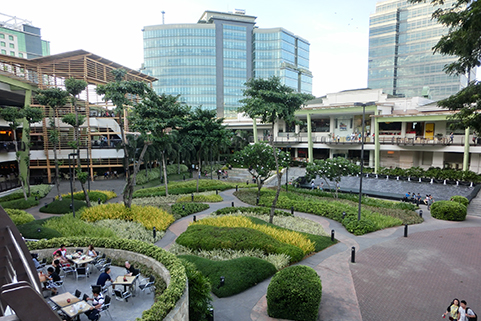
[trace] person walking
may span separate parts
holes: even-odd
[[[315,184],[314,180],[312,180],[311,185],[311,190],[314,190],[315,188]]]
[[[452,131],[449,137],[450,140],[449,141],[450,144],[452,144],[454,139],[454,134]]]
[[[459,321],[466,321],[473,320],[470,318],[476,318],[476,314],[474,312],[471,308],[467,307],[467,303],[465,300],[461,300],[461,305],[459,309]]]
[[[446,310],[446,312],[442,315],[445,316],[443,317],[448,316],[449,320],[458,320],[459,314],[460,303],[458,299],[456,298],[453,299],[453,300]]]

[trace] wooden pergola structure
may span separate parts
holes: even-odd
[[[69,113],[74,113],[74,108],[69,104],[56,110],[56,113],[47,106],[40,106],[32,93],[27,87],[40,89],[53,88],[65,88],[64,81],[69,78],[82,79],[88,83],[88,87],[81,93],[77,107],[79,114],[86,116],[86,121],[80,128],[80,155],[82,167],[89,166],[91,177],[94,177],[94,170],[100,168],[123,168],[123,157],[114,154],[115,146],[122,139],[118,124],[119,115],[113,115],[114,106],[110,105],[103,101],[101,96],[97,95],[95,89],[98,84],[106,84],[115,80],[112,71],[118,69],[123,69],[127,72],[124,79],[145,82],[151,86],[155,78],[124,66],[84,50],[78,50],[60,54],[31,59],[27,59],[4,55],[0,55],[0,77],[4,76],[12,84],[25,84],[25,106],[30,102],[31,107],[40,107],[44,109],[44,114],[48,117],[53,115],[60,131],[60,141],[58,147],[59,159],[67,160],[67,154],[74,152],[68,143],[73,140],[74,128],[61,122],[61,117]],[[41,124],[34,124],[30,130],[32,145],[32,150],[44,150],[44,157],[30,157],[30,168],[46,170],[49,182],[51,182],[55,167],[53,159],[53,145],[48,140],[49,119],[45,117]],[[99,146],[98,142],[102,139],[108,141],[106,146]],[[128,131],[128,124],[124,113],[125,130]],[[64,162],[59,168],[68,168],[68,163]],[[111,149],[107,152],[100,153],[100,148]]]

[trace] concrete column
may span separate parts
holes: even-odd
[[[369,167],[374,167],[375,161],[375,152],[374,150],[370,150],[369,153]]]
[[[333,149],[329,149],[329,158],[333,159],[331,158],[333,158],[334,150]]]
[[[335,129],[335,118],[334,116],[330,116],[330,132],[331,134],[334,133]]]
[[[300,131],[300,126],[299,125],[295,125],[295,132],[297,135]]]
[[[442,152],[433,152],[432,166],[435,167],[444,168],[444,153]]]
[[[278,137],[279,131],[279,120],[277,120],[274,124],[274,132],[270,134],[275,138],[276,137]]]
[[[469,146],[470,148],[469,141],[469,128],[466,128],[465,131],[464,149],[463,162],[463,170],[465,171],[469,170]]]
[[[374,171],[377,175],[378,174],[380,166],[380,149],[379,130],[379,121],[377,117],[374,117],[374,130],[375,138],[374,163]],[[376,113],[377,115],[377,110]]]
[[[258,135],[257,128],[256,119],[253,119],[253,129],[254,143],[258,143]]]
[[[294,148],[294,157],[297,158],[298,158],[298,148]]]
[[[401,125],[401,137],[405,137],[406,133],[407,124],[406,122],[402,122]]]
[[[480,154],[476,154],[475,153],[471,154],[471,159],[469,169],[470,170],[476,173],[479,173],[480,167],[479,169],[480,158]]]
[[[307,122],[308,140],[308,162],[311,163],[313,162],[313,148],[312,131],[312,127],[311,114],[307,114]]]

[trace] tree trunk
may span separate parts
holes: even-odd
[[[129,208],[131,208],[133,193],[136,180],[136,176],[140,169],[140,167],[149,144],[146,143],[145,142],[139,158],[139,159],[136,166],[135,162],[133,167],[134,171],[132,175],[130,176],[129,174],[129,178],[128,182],[131,184],[126,185],[126,189],[124,191],[124,205]]]
[[[177,159],[178,167],[178,174],[180,175],[181,172],[180,167],[180,160],[181,154],[179,150]]]
[[[198,194],[199,191],[199,181],[201,173],[201,152],[199,149],[198,156],[198,163],[199,161],[198,170],[197,181],[196,190]]]
[[[81,166],[80,149],[80,137],[78,119],[78,112],[76,102],[74,106],[75,107],[76,125],[74,128],[74,136],[75,140],[77,143],[77,165],[80,172],[82,168]],[[79,179],[84,195],[87,207],[91,207],[91,205],[89,197],[88,192],[85,187],[85,183],[81,180]],[[75,187],[75,181],[73,181],[74,185]]]
[[[275,209],[276,204],[280,193],[281,188],[281,184],[282,174],[279,169],[279,164],[277,156],[276,149],[274,145],[274,138],[273,140],[274,134],[274,124],[272,124],[271,135],[271,143],[270,141],[273,150],[276,167],[277,183],[277,188],[276,192],[275,197],[272,204],[269,220],[269,223],[273,224],[273,220]]]
[[[24,197],[25,200],[27,200],[27,193],[26,191],[24,182],[21,175],[20,168],[20,159],[18,149],[18,145],[16,133],[16,129],[12,128],[13,135],[13,139],[15,144],[15,152],[18,169],[18,177],[20,181]]]
[[[54,155],[55,173],[56,178],[55,179],[56,189],[57,187],[58,200],[62,201],[62,196],[60,190],[60,185],[59,187],[60,182],[59,177],[60,173],[59,172],[59,167],[57,155],[57,143],[60,142],[60,136],[57,130],[57,126],[56,121],[57,116],[56,109],[53,110],[54,115],[53,116],[54,132],[58,135],[56,141],[54,141],[53,148]]]
[[[163,168],[164,182],[166,194],[167,197],[169,195],[168,192],[167,172],[166,169],[165,154],[163,150],[162,153],[162,164]]]

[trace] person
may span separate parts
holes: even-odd
[[[467,303],[465,300],[461,300],[461,305],[459,309],[459,321],[467,321],[471,320],[467,318],[474,318],[477,316],[471,308],[467,307]]]
[[[321,182],[319,188],[322,192],[323,190],[323,188],[324,184],[325,183]]]
[[[53,282],[57,282],[61,280],[60,276],[57,274],[52,266],[50,266],[47,270],[48,276],[47,274],[46,279],[49,280],[45,283],[44,284],[46,288],[51,290],[53,296],[57,294],[57,290],[53,283]]]
[[[315,186],[315,184],[314,180],[312,180],[311,185],[311,190],[314,190]]]
[[[452,131],[449,137],[450,140],[449,141],[450,144],[452,144],[454,139],[454,134]]]
[[[31,252],[32,259],[34,263],[35,267],[36,270],[37,268],[37,271],[40,267],[41,266],[40,263],[37,258],[38,258],[38,254],[32,253]]]
[[[58,260],[61,265],[70,266],[70,263],[67,258],[61,255],[61,252],[55,252],[53,262],[52,260],[52,265],[55,260]]]
[[[57,273],[59,275],[61,271],[61,269],[60,260],[58,259],[54,259],[52,263],[52,267],[54,268],[56,274]]]
[[[90,301],[92,301],[92,307],[87,311],[85,313],[89,320],[95,321],[99,319],[100,317],[100,312],[102,308],[102,306],[105,300],[103,296],[100,292],[98,288],[94,288],[93,290],[92,288],[92,298],[89,297],[85,300]]]
[[[100,287],[104,287],[107,281],[113,282],[111,277],[110,274],[111,270],[110,267],[107,267],[104,272],[100,274],[97,280],[97,283],[95,284],[102,286]]]
[[[340,188],[340,184],[338,181],[336,184],[336,188],[339,192]]]
[[[422,200],[422,197],[419,192],[416,197],[416,202],[418,206],[420,204]]]
[[[450,317],[449,318],[449,320],[458,320],[460,303],[458,299],[456,298],[453,299],[453,300],[446,310],[446,312],[442,315]]]
[[[126,261],[125,263],[125,267],[127,270],[127,274],[124,276],[136,276],[136,275],[140,274],[140,270],[134,268],[129,262],[130,261]]]
[[[405,194],[404,201],[408,202],[409,200],[410,202],[411,197],[411,193],[409,192],[408,192]]]
[[[55,253],[61,253],[59,254],[63,257],[66,257],[67,252],[65,244],[61,244],[60,248],[55,251],[54,251],[53,255],[55,256]]]
[[[105,146],[109,145],[107,143],[107,138],[106,136],[102,136],[101,141],[102,139],[101,146]]]
[[[430,208],[434,202],[434,199],[432,195],[429,195],[428,204],[427,203],[428,207],[428,210],[430,210]]]
[[[98,255],[94,248],[94,247],[91,243],[88,247],[87,253],[88,255],[89,256],[94,258]]]

